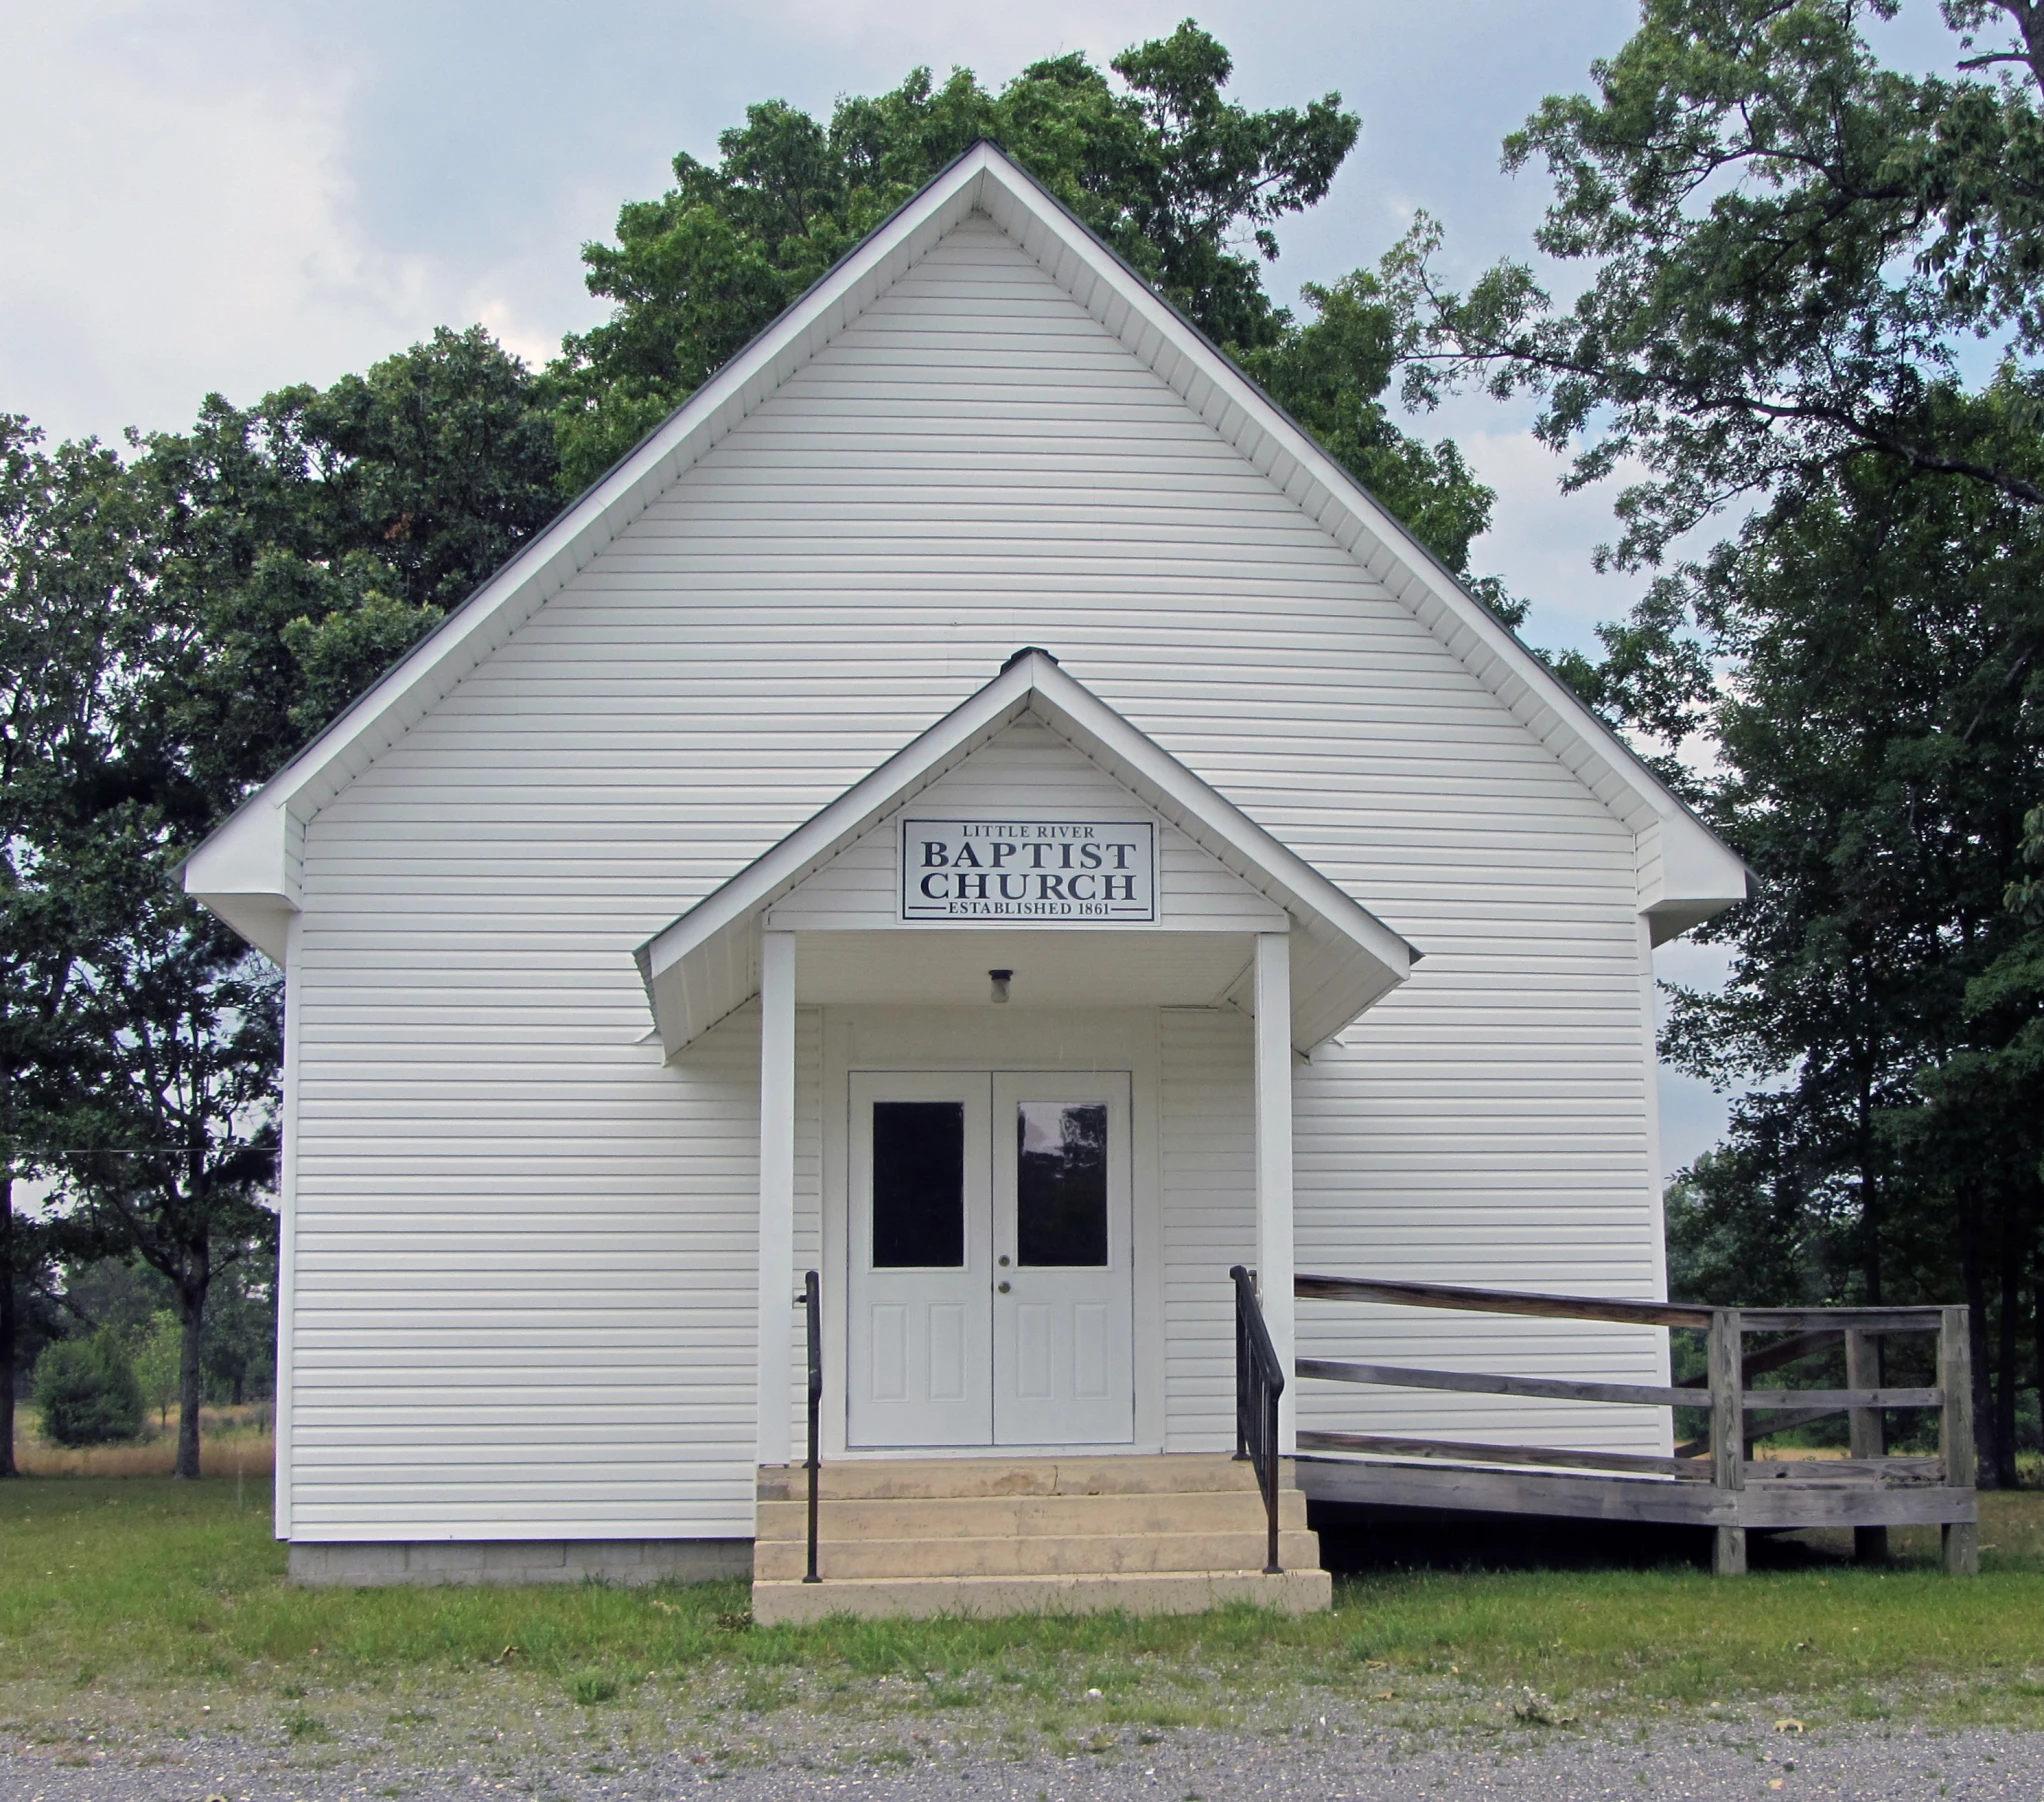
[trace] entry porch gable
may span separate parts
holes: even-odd
[[[921,1007],[1231,1007],[1252,1017],[1256,1251],[1272,1339],[1287,1364],[1293,1355],[1292,1071],[1295,1058],[1337,1033],[1407,974],[1418,954],[1352,899],[1070,678],[1043,651],[1022,650],[976,695],[640,949],[639,960],[663,1041],[672,1055],[756,994],[761,1012],[756,1440],[760,1466],[790,1461],[794,1270],[798,1004],[873,1004]],[[993,887],[994,910],[941,910],[922,866],[985,877],[1062,877],[1055,894],[1034,879]],[[1280,1428],[1287,1448],[1294,1434],[1288,1402]]]
[[[1286,932],[1293,938],[1295,971],[1287,1038],[1302,1055],[1331,1038],[1406,976],[1420,954],[1404,939],[1068,674],[1045,652],[1025,647],[989,683],[638,949],[637,958],[662,1046],[674,1056],[764,989],[763,935],[780,929],[978,931],[1044,925],[1071,936],[1108,932],[1125,945],[1164,931]],[[900,906],[897,866],[901,831],[912,815],[947,825],[967,806],[984,808],[978,822],[1057,826],[1155,823],[1154,855],[1164,902],[1153,918],[998,913],[937,920],[909,917]],[[1065,759],[1096,780],[1082,795],[1060,771],[1028,821],[1002,822],[1003,811],[949,778],[1011,730],[1025,724],[1064,749]]]

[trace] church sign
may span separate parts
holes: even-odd
[[[1156,919],[1157,863],[1153,822],[954,819],[904,819],[901,828],[901,917],[906,920],[1017,920],[1044,923],[1096,921],[1151,922]]]

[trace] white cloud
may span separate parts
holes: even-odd
[[[1570,495],[1559,491],[1567,461],[1538,441],[1529,429],[1509,425],[1502,409],[1487,402],[1462,400],[1437,417],[1408,421],[1408,428],[1429,436],[1453,435],[1479,477],[1496,492],[1491,528],[1472,546],[1472,566],[1479,572],[1500,574],[1512,590],[1534,604],[1524,631],[1535,643],[1597,652],[1595,625],[1625,615],[1647,585],[1643,576],[1597,572],[1593,559],[1597,546],[1616,537],[1611,506],[1624,481],[1616,478]]]
[[[501,297],[480,300],[471,310],[475,318],[508,350],[537,370],[557,355],[560,339],[523,318],[511,302]]]
[[[55,436],[183,426],[209,388],[244,403],[289,381],[325,382],[402,348],[440,324],[482,320],[521,356],[542,363],[593,310],[579,295],[572,225],[523,234],[483,255],[379,231],[361,191],[363,59],[332,55],[330,45],[232,5],[164,8],[113,0],[53,7],[0,0],[0,150],[13,174],[0,193],[0,410],[25,412]],[[430,193],[434,172],[416,157],[407,174]],[[544,290],[553,317],[538,317],[528,296]],[[354,48],[376,55],[374,34],[362,33]],[[519,264],[546,262],[544,283]]]
[[[953,0],[791,0],[763,11],[790,34],[857,50],[862,62],[900,62],[902,74],[913,61],[928,61],[939,78],[954,64],[971,67],[996,84],[1024,64],[1079,48],[1102,62],[1136,39],[1169,34],[1183,14],[1174,0],[1123,0],[1118,5],[1066,0],[1061,4],[963,8]]]
[[[737,12],[698,0],[600,0],[570,9],[539,0],[418,5],[415,0],[339,0],[318,9],[222,0],[0,0],[0,143],[11,177],[0,197],[0,408],[26,411],[59,434],[183,424],[209,387],[245,400],[288,380],[328,381],[447,324],[482,318],[530,358],[602,315],[581,287],[576,248],[610,231],[621,199],[659,192],[676,147],[714,156],[716,134],[769,94],[825,116],[836,95],[892,88],[913,65],[969,65],[996,86],[1031,60],[1078,48],[1101,62],[1127,44],[1173,30],[1182,0],[1049,0],[1041,6],[960,8],[953,0],[772,0]],[[1375,259],[1413,204],[1425,204],[1467,233],[1456,245],[1487,261],[1507,215],[1517,241],[1531,196],[1496,180],[1496,141],[1537,99],[1623,35],[1628,0],[1583,0],[1565,16],[1533,18],[1495,0],[1441,0],[1421,16],[1388,0],[1302,0],[1279,11],[1244,0],[1215,0],[1198,15],[1237,55],[1236,94],[1251,105],[1294,104],[1334,86],[1366,117],[1364,141],[1324,205],[1289,225],[1278,290]]]
[[[308,347],[318,343],[338,362],[391,336],[417,310],[429,275],[419,260],[382,252],[352,224],[352,198],[338,172],[346,82],[330,70],[272,62],[261,44],[239,59],[217,55],[219,41],[192,42],[145,6],[10,6],[4,15],[8,50],[0,80],[0,131],[12,176],[0,198],[0,403],[63,433],[109,429],[119,420],[160,427],[188,420],[203,385],[250,392],[307,373]]]

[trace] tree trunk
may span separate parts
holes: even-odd
[[[202,1346],[206,1286],[195,1284],[180,1289],[181,1343],[179,1396],[181,1415],[174,1475],[177,1479],[197,1479],[201,1473],[200,1415],[203,1396]]]
[[[2004,1202],[2001,1241],[1999,1352],[1992,1451],[1996,1487],[2013,1490],[2017,1485],[2016,1432],[2020,1329],[2020,1245],[2016,1211],[2012,1203]]]
[[[16,1224],[12,1204],[13,1177],[11,1171],[0,1175],[0,1478],[18,1476],[14,1455],[16,1391],[16,1352],[19,1327],[17,1311],[17,1273],[15,1269]]]
[[[1977,1453],[1977,1483],[1982,1488],[1995,1487],[1994,1423],[1992,1406],[1989,1316],[1983,1249],[1983,1224],[1978,1200],[1969,1197],[1963,1207],[1961,1231],[1962,1274],[1968,1309],[1968,1332]]]
[[[2040,1436],[2039,1449],[2044,1452],[2044,1219],[2040,1219],[2038,1244],[2033,1248],[2032,1296],[2034,1343],[2033,1351],[2035,1384],[2037,1391]]]

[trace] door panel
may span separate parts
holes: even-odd
[[[861,1447],[986,1445],[992,1433],[989,1082],[985,1075],[855,1073],[850,1078],[848,1444]]]
[[[993,1435],[995,1444],[1117,1444],[1133,1439],[1131,1195],[1129,1079],[1122,1073],[1081,1077],[1002,1073],[992,1078],[993,1240],[997,1279],[993,1302]]]
[[[1086,1302],[1075,1306],[1073,1327],[1074,1355],[1073,1387],[1075,1396],[1085,1400],[1104,1400],[1110,1394],[1112,1373],[1108,1353],[1110,1319],[1108,1307]]]

